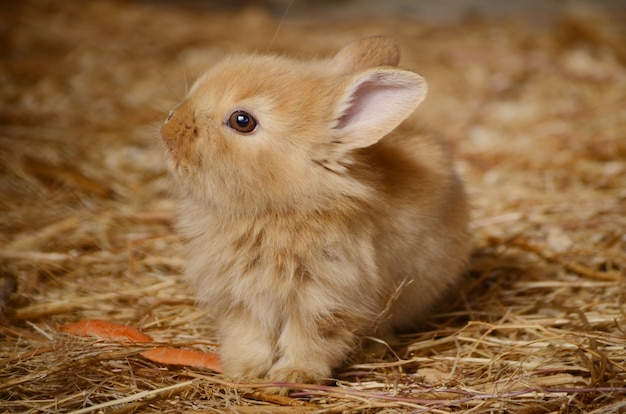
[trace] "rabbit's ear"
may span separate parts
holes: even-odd
[[[388,37],[380,36],[375,36],[362,39],[358,41],[348,44],[339,51],[332,60],[333,67],[347,73],[364,69],[381,66],[397,66],[400,58],[400,51],[398,46],[394,40]]]
[[[377,142],[393,130],[415,110],[425,97],[427,90],[426,82],[421,76],[413,72],[391,68],[377,68],[358,73],[350,78],[338,100],[334,114],[334,123],[331,130],[333,142],[344,147],[343,151],[370,146]]]

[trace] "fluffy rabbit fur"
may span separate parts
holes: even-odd
[[[444,291],[457,281],[468,256],[467,207],[463,189],[441,142],[398,126],[414,111],[427,93],[426,81],[416,73],[396,68],[400,54],[394,41],[376,36],[348,45],[330,60],[302,61],[273,56],[237,56],[225,59],[203,74],[194,84],[185,100],[173,109],[161,130],[171,170],[182,191],[179,228],[188,240],[189,258],[186,276],[199,298],[217,317],[221,363],[227,376],[240,379],[266,378],[282,382],[321,382],[329,378],[355,345],[359,335],[414,328]]]

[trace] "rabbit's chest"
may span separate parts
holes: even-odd
[[[226,224],[217,220],[212,220],[202,233],[190,234],[189,241],[191,252],[188,268],[188,275],[205,289],[209,289],[208,285],[222,296],[229,293],[235,297],[269,294],[274,295],[286,295],[300,288],[310,277],[310,270],[319,255],[319,237],[303,237],[308,231],[287,230],[284,224],[242,220]]]
[[[342,295],[365,283],[375,292],[380,289],[376,280],[377,268],[371,230],[367,222],[360,222],[358,226],[352,226],[350,222],[340,217],[314,215],[310,216],[273,216],[225,221],[222,216],[198,213],[195,219],[182,227],[187,230],[191,253],[187,271],[187,278],[199,291],[203,291],[207,302],[223,306],[227,300],[230,305],[238,303],[248,306],[254,303],[280,306],[285,303],[297,302],[306,297],[324,295],[330,297]]]

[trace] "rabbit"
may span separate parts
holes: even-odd
[[[344,47],[334,57],[308,61],[279,56],[243,55],[228,57],[214,65],[197,79],[182,102],[175,106],[160,129],[168,166],[180,190],[179,229],[188,244],[188,263],[185,274],[198,299],[215,316],[221,364],[226,377],[242,380],[265,380],[284,383],[324,383],[345,363],[363,336],[414,329],[440,297],[459,280],[468,259],[468,206],[462,183],[454,169],[447,148],[436,139],[400,125],[426,97],[427,84],[419,74],[398,68],[399,48],[393,39],[381,36],[362,39]]]

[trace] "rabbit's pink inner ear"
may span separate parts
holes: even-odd
[[[367,71],[353,78],[339,102],[335,124],[333,128],[335,135],[339,137],[338,141],[352,148],[360,148],[372,145],[396,128],[400,123],[410,115],[425,97],[427,88],[424,79],[420,76],[412,72],[388,68],[382,68]]]
[[[402,87],[397,85],[378,84],[375,80],[370,80],[362,83],[355,89],[349,99],[348,105],[344,113],[338,120],[336,128],[343,128],[351,124],[360,124],[366,127],[369,122],[376,121],[372,118],[372,114],[380,114],[383,112],[392,110],[399,91],[393,90]]]

